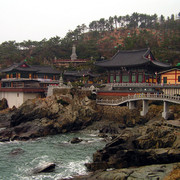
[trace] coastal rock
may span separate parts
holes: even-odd
[[[149,179],[164,180],[179,179],[180,167],[180,163],[174,163],[170,164],[166,164],[152,165],[140,167],[125,168],[119,169],[108,169],[104,171],[102,170],[100,170],[85,176],[77,176],[72,178],[72,180],[98,180],[112,180],[116,179],[121,180],[137,180],[142,179],[144,180]]]
[[[102,127],[99,131],[100,133],[104,133],[115,134],[119,133],[119,129],[117,127],[109,126],[106,125]]]
[[[15,148],[17,149],[13,149],[9,154],[13,156],[15,156],[21,154],[25,152],[24,150],[20,148]]]
[[[83,140],[76,137],[74,138],[70,141],[72,144],[76,144],[82,142]]]
[[[95,101],[88,99],[89,92],[83,91],[77,89],[73,89],[66,92],[65,90],[62,92],[56,92],[55,95],[44,98],[39,98],[31,100],[28,100],[24,103],[17,109],[15,109],[10,117],[9,116],[10,127],[0,131],[0,141],[17,140],[26,140],[39,137],[61,133],[63,133],[82,129],[86,127],[94,121],[100,120],[101,115],[98,111]],[[5,115],[4,119],[7,117]]]
[[[56,165],[54,164],[56,163],[46,163],[42,165],[40,165],[34,169],[33,170],[33,174],[36,174],[44,172],[50,172],[54,171]]]
[[[105,148],[96,152],[93,156],[93,163],[86,164],[87,168],[92,171],[100,169],[115,168],[119,169],[120,168],[124,168],[136,166],[142,166],[154,164],[169,163],[180,162],[180,150],[177,146],[180,142],[180,133],[179,129],[167,126],[157,123],[150,124],[133,128],[127,128],[121,132],[121,135],[111,141],[111,142],[107,144]]]
[[[0,110],[7,109],[8,108],[8,104],[6,99],[4,97],[1,101],[0,99]]]

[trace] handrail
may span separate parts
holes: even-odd
[[[175,103],[180,104],[180,96],[173,96],[166,94],[160,94],[156,93],[152,94],[148,93],[146,94],[142,93],[140,94],[136,94],[132,95],[124,96],[120,98],[115,100],[105,99],[96,99],[96,103],[98,104],[105,105],[119,105],[124,103],[128,101],[133,101],[134,99],[134,101],[142,99],[143,101],[143,99],[152,100],[160,100],[164,101],[166,100],[170,102],[174,102]]]
[[[179,87],[180,85],[180,84],[163,84],[165,83],[161,84],[149,83],[109,83],[110,86],[115,87]]]

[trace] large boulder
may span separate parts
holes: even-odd
[[[19,108],[14,110],[14,112],[10,118],[10,128],[5,129],[0,132],[0,141],[15,140],[27,140],[30,138],[34,138],[49,135],[68,132],[82,129],[86,127],[94,121],[100,119],[101,115],[96,107],[95,101],[91,100],[87,97],[88,93],[82,92],[82,94],[80,90],[72,89],[74,90],[69,90],[69,94],[64,91],[60,93],[56,92],[56,95],[41,99],[41,98],[30,100],[28,100],[24,103]]]
[[[169,163],[180,162],[180,151],[179,147],[180,141],[180,129],[166,126],[162,123],[154,123],[150,124],[133,128],[127,128],[121,132],[121,135],[114,139],[109,143],[107,144],[105,148],[96,152],[93,156],[93,163],[86,164],[88,169],[94,171],[99,169],[116,168],[124,168],[136,166],[141,166],[155,164]]]

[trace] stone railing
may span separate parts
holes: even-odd
[[[139,94],[124,96],[118,99],[96,99],[96,103],[102,105],[119,105],[129,101],[144,100],[156,100],[167,101],[175,103],[180,104],[180,96],[174,96],[163,94],[156,94],[158,93],[152,94],[149,93],[145,94]]]
[[[2,83],[4,81],[29,81],[33,80],[41,82],[50,82],[54,83],[55,82],[56,83],[60,81],[56,80],[46,79],[40,78],[5,78],[1,79]]]
[[[180,84],[161,84],[147,83],[110,83],[109,86],[116,87],[180,87]]]

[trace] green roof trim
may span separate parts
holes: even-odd
[[[180,66],[180,62],[179,64],[178,62],[176,66]]]

